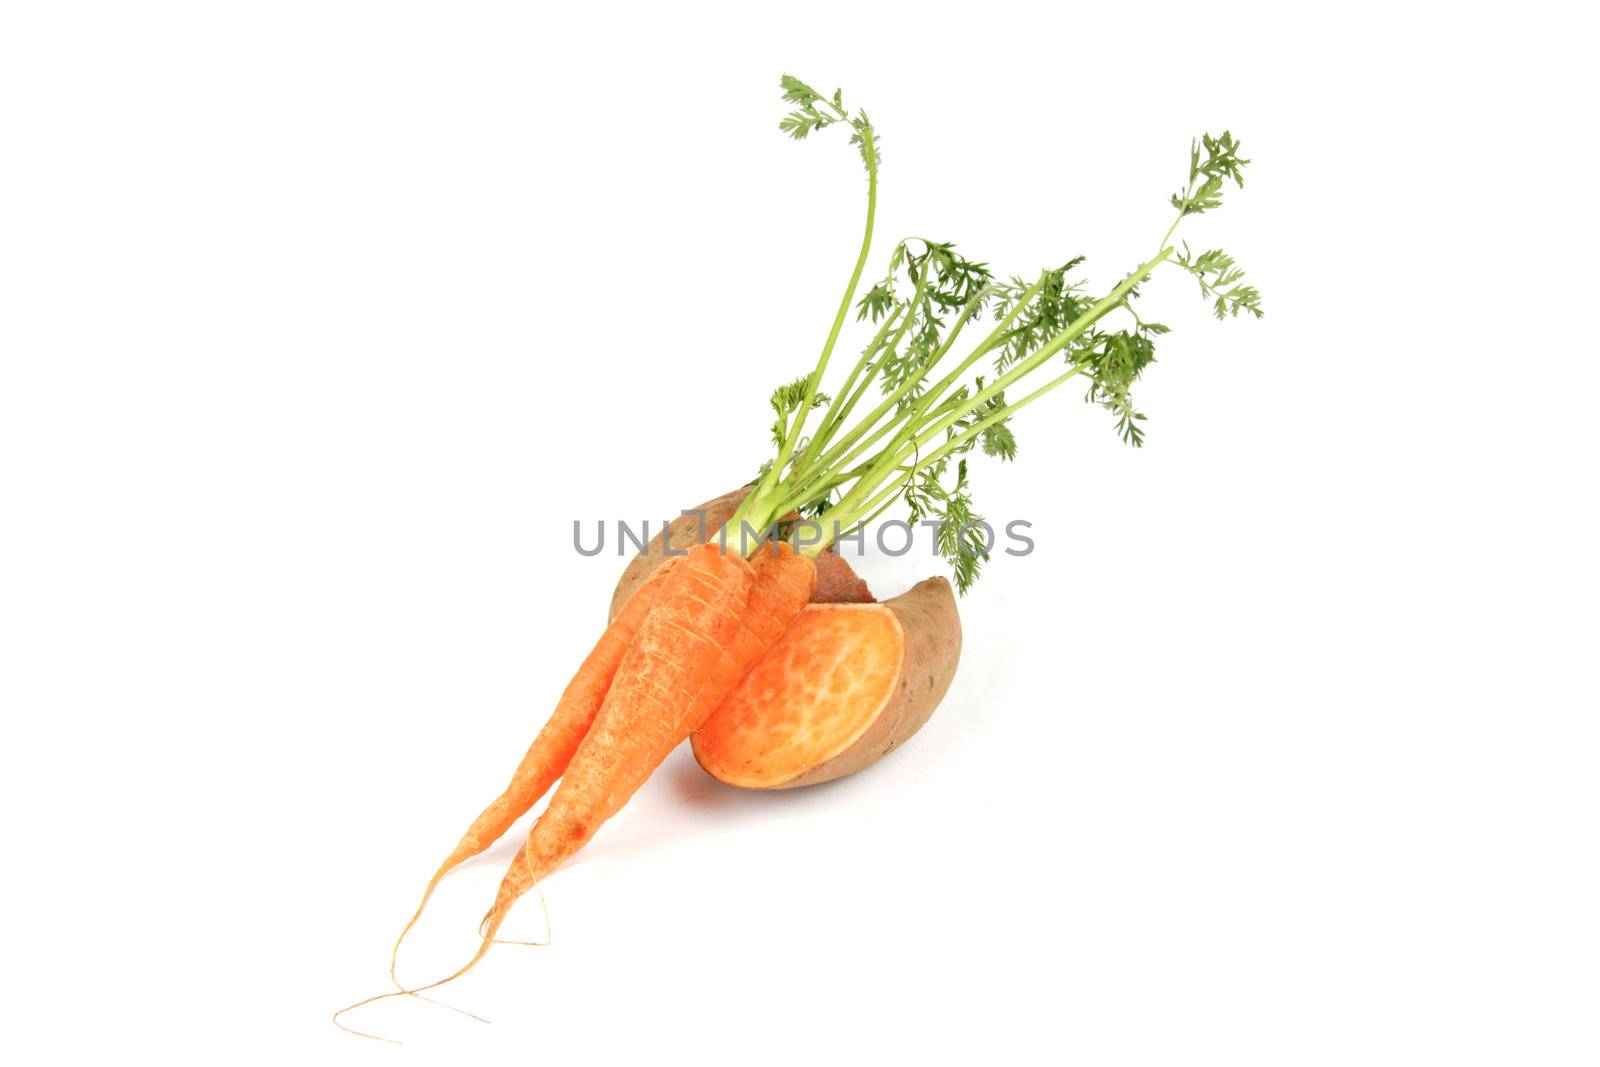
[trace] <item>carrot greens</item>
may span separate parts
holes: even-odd
[[[779,127],[797,140],[834,125],[847,125],[867,172],[867,211],[862,245],[814,370],[773,392],[775,456],[760,469],[752,491],[725,527],[725,539],[747,528],[764,529],[792,511],[820,521],[807,532],[793,534],[797,550],[814,557],[840,535],[902,503],[911,522],[934,521],[939,552],[950,562],[959,591],[968,591],[989,556],[988,538],[972,502],[968,458],[975,450],[1003,462],[1015,459],[1018,447],[1010,422],[1021,409],[1075,378],[1088,401],[1110,412],[1121,440],[1134,447],[1143,445],[1145,416],[1133,403],[1132,388],[1155,357],[1156,341],[1169,329],[1136,313],[1139,288],[1159,267],[1183,270],[1194,278],[1217,318],[1263,315],[1260,296],[1230,255],[1218,248],[1197,252],[1169,244],[1183,219],[1220,208],[1228,182],[1242,188],[1246,160],[1231,133],[1203,136],[1191,144],[1187,183],[1169,199],[1176,213],[1153,254],[1100,296],[1075,276],[1081,256],[1039,273],[1034,279],[997,277],[986,263],[968,258],[951,243],[916,237],[901,240],[891,251],[883,275],[857,297],[870,253],[877,203],[879,138],[864,109],[850,113],[839,90],[827,97],[787,74],[781,80],[783,99],[794,106]],[[876,328],[835,392],[820,390],[852,307],[857,321]],[[966,332],[981,333],[961,357],[952,355]]]

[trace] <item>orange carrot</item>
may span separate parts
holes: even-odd
[[[786,543],[759,551],[751,568],[753,581],[748,603],[715,657],[707,660],[701,677],[672,679],[642,651],[636,664],[619,666],[617,680],[591,732],[580,747],[548,810],[540,817],[502,883],[486,927],[491,937],[514,901],[578,850],[631,796],[655,768],[715,710],[784,632],[808,601],[816,575],[813,560],[794,554]],[[695,637],[695,628],[673,617],[679,605],[664,595],[660,611],[639,630],[639,645],[661,634],[669,638],[661,655],[667,663],[684,655],[675,649]],[[627,678],[640,697],[627,697],[621,681],[631,665],[643,668]]]
[[[565,771],[601,707],[619,664],[681,557],[674,557],[655,570],[631,597],[594,646],[563,693],[551,717],[529,747],[506,789],[480,814],[429,881],[417,909],[400,934],[392,951],[390,973],[393,980],[399,947],[417,921],[440,880],[456,866],[492,845],[517,819],[527,812]]]
[[[657,586],[653,601],[641,601],[642,585],[622,614],[640,611],[644,616],[612,676],[597,715],[567,764],[558,789],[502,881],[494,906],[484,918],[481,944],[471,959],[451,975],[425,985],[366,998],[333,1014],[335,1025],[359,1036],[390,1040],[345,1026],[340,1017],[365,1005],[392,997],[415,995],[451,982],[473,968],[494,942],[498,930],[516,899],[585,845],[597,828],[623,805],[673,749],[703,723],[774,644],[809,601],[816,579],[816,564],[781,542],[763,546],[753,563],[708,543],[694,547],[672,567],[662,566],[651,580]]]
[[[707,544],[692,549],[662,591],[618,669],[595,723],[577,750],[546,811],[537,820],[521,852],[509,868],[483,926],[484,937],[475,957],[452,978],[471,968],[488,949],[514,901],[581,848],[607,819],[618,811],[661,762],[709,716],[783,632],[809,599],[815,579],[815,564],[783,544],[763,548],[752,563]]]

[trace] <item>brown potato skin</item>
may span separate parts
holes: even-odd
[[[941,576],[922,581],[903,594],[881,604],[895,614],[905,636],[905,650],[896,687],[873,722],[850,748],[797,777],[762,788],[783,789],[819,784],[855,773],[878,761],[917,732],[927,722],[952,684],[960,657],[962,634],[955,598],[949,581]]]
[[[731,516],[750,491],[750,487],[742,487],[689,510],[705,513],[707,532],[702,534],[698,514],[681,515],[669,523],[665,534],[674,553],[678,554],[715,533]],[[845,560],[830,548],[817,558],[817,578],[811,600],[815,603],[873,603],[874,599],[866,584],[856,575]],[[611,600],[608,621],[615,618],[622,606],[649,574],[666,559],[662,533],[658,533],[648,544],[645,552],[634,556],[620,577]]]

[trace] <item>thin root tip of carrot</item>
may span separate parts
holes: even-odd
[[[334,1025],[346,1032],[359,1037],[401,1046],[402,1041],[355,1029],[340,1022],[340,1017],[349,1012],[387,998],[405,995],[409,995],[408,991],[393,991],[366,998],[340,1009],[332,1014],[331,1019]]]
[[[553,938],[553,933],[547,901],[537,883],[534,886],[534,891],[538,896],[546,930],[544,941],[528,941],[509,939],[500,939],[494,936],[508,914],[511,905],[507,904],[503,911],[498,904],[489,910],[480,922],[478,929],[479,936],[496,944],[505,944],[529,947],[549,947]],[[493,927],[489,926],[493,919]]]
[[[418,999],[452,1011],[481,1023],[491,1024],[492,1020],[455,1005],[444,1002],[417,992],[412,992],[411,995]]]
[[[392,948],[389,970],[389,977],[396,990],[405,990],[397,977],[397,968],[398,954],[405,939],[418,921],[439,882],[449,867],[442,867],[429,882],[415,911],[401,931]]]
[[[478,930],[478,934],[485,944],[495,943],[496,933],[503,922],[509,909],[502,909],[498,903],[481,920]]]
[[[356,1002],[333,1013],[331,1020],[338,1028],[356,1036],[398,1045],[404,1043],[399,1040],[355,1029],[340,1021],[341,1016],[351,1011],[382,1000],[403,996],[412,997],[456,1012],[483,1023],[491,1023],[488,1019],[461,1008],[421,995],[425,991],[437,988],[455,980],[470,971],[483,957],[494,942],[489,939],[485,939],[469,962],[448,977],[410,989],[399,989],[372,996]]]

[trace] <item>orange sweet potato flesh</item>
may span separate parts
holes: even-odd
[[[693,735],[693,753],[706,771],[727,784],[756,789],[790,788],[833,780],[871,765],[909,738],[927,721],[949,688],[959,659],[961,630],[949,581],[938,577],[918,584],[905,594],[881,604],[810,604],[728,699]]]

